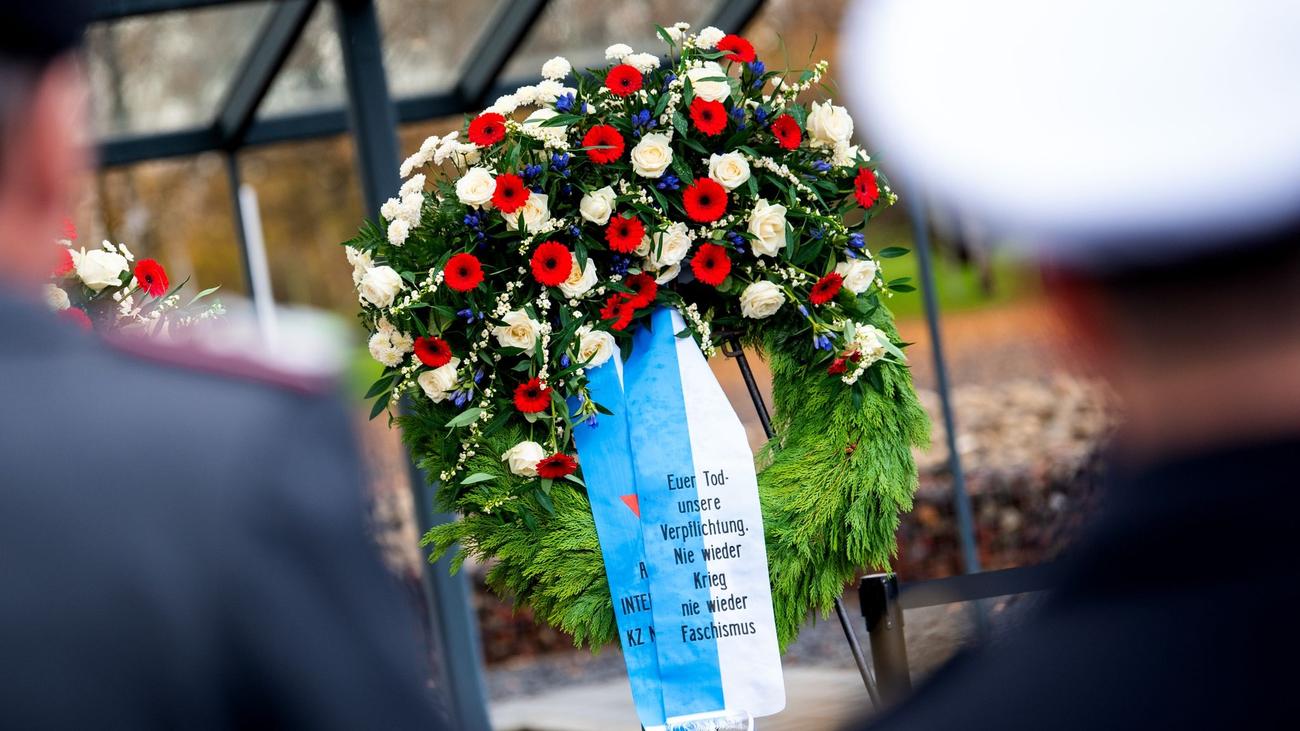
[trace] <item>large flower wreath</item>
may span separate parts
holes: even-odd
[[[760,490],[777,623],[783,644],[793,638],[810,608],[826,611],[859,567],[887,565],[900,512],[909,508],[917,477],[910,448],[928,440],[928,422],[916,398],[884,297],[912,289],[903,279],[887,281],[861,230],[894,196],[868,156],[850,143],[853,121],[839,105],[798,101],[823,78],[825,61],[792,80],[765,68],[746,39],[708,27],[696,35],[680,24],[658,32],[669,47],[665,58],[617,44],[606,50],[610,68],[576,74],[562,57],[546,62],[541,82],[500,98],[459,133],[430,138],[402,166],[403,190],[382,208],[383,226],[368,223],[347,246],[373,356],[387,367],[370,392],[376,416],[402,395],[412,404],[398,420],[422,468],[440,481],[439,500],[463,519],[431,530],[423,539],[437,557],[454,545],[491,563],[487,583],[582,642],[601,645],[617,637],[597,536],[570,434],[576,421],[599,421],[604,409],[588,397],[584,370],[606,362],[656,306],[677,307],[705,353],[713,354],[718,337],[733,337],[766,353],[773,375],[778,436],[761,456]],[[442,174],[431,181],[420,171],[432,166]]]

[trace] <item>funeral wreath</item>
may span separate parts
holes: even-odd
[[[900,512],[909,508],[917,477],[911,448],[928,440],[928,423],[917,401],[886,298],[912,289],[905,278],[887,279],[884,262],[907,251],[868,247],[867,223],[896,198],[871,158],[851,142],[854,123],[844,108],[817,97],[826,62],[794,74],[768,70],[747,40],[709,27],[696,34],[679,24],[658,31],[668,50],[663,56],[618,44],[607,49],[608,67],[582,72],[558,56],[542,65],[542,81],[501,97],[457,132],[429,138],[401,167],[404,186],[347,246],[371,353],[385,369],[370,391],[376,417],[403,398],[411,406],[395,417],[421,467],[438,482],[440,503],[463,518],[431,530],[423,541],[437,556],[453,546],[490,562],[488,584],[584,642],[599,646],[616,638],[611,600],[571,430],[579,421],[597,425],[607,411],[589,396],[585,372],[631,349],[631,335],[656,307],[676,307],[705,354],[713,354],[725,335],[762,352],[771,366],[778,435],[759,456],[760,490],[777,624],[783,644],[793,638],[809,609],[826,610],[859,568],[888,565]]]

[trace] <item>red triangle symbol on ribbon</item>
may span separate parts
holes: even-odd
[[[620,498],[639,519],[640,516],[638,498],[636,494],[621,495]]]

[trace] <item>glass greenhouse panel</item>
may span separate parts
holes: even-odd
[[[101,138],[181,129],[209,124],[274,3],[254,2],[129,18],[93,25],[88,34],[86,57],[91,83],[97,94],[93,101],[95,129]]]
[[[377,9],[383,34],[385,63],[391,93],[396,98],[449,90],[456,85],[468,56],[482,35],[492,31],[488,26],[502,4],[499,0],[482,0],[475,2],[444,0],[377,0]]]

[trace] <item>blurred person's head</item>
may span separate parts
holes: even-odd
[[[89,163],[86,118],[86,88],[76,54],[86,19],[85,3],[74,0],[41,0],[37,2],[7,2],[0,4],[0,285],[24,287],[44,278],[49,273],[56,250],[50,243],[62,237],[63,221],[70,213]]]
[[[951,214],[978,222],[1001,242],[1042,262],[1046,284],[1091,364],[1110,378],[1123,400],[1127,433],[1118,443],[1147,457],[1230,441],[1300,434],[1300,72],[1300,4],[1283,0],[1250,0],[1175,4],[1156,0],[986,0],[860,0],[848,13],[842,75],[873,149],[877,150],[904,194],[922,195]]]

